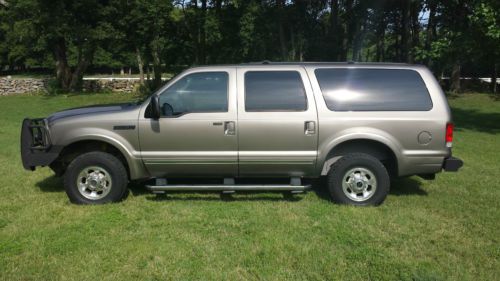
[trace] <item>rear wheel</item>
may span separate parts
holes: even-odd
[[[335,203],[366,206],[364,205],[379,205],[384,201],[389,191],[390,183],[390,179],[387,171],[383,164],[376,158],[370,155],[361,153],[354,153],[343,156],[332,165],[328,174],[328,188],[332,199]]]
[[[67,168],[64,178],[64,184],[66,192],[71,202],[78,204],[101,204],[120,201],[126,196],[128,179],[126,170],[122,162],[112,155],[104,152],[90,152],[81,155],[74,159]]]

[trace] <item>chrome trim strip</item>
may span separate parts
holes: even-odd
[[[220,156],[229,157],[227,156],[238,157],[238,151],[142,151],[141,154],[143,158],[154,157],[154,158],[169,157],[222,157]]]
[[[239,156],[242,157],[252,157],[269,156],[288,157],[316,157],[317,155],[317,151],[239,151]]]

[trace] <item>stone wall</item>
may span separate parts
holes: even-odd
[[[46,92],[48,80],[46,79],[34,79],[30,78],[22,79],[12,79],[5,77],[0,77],[0,95],[22,94],[26,93],[41,92]]]
[[[19,94],[43,92],[47,92],[49,80],[47,79],[23,78],[18,78],[0,77],[0,95],[6,95]],[[140,79],[129,78],[87,78],[83,80],[83,91],[94,92],[104,91],[121,92],[133,92],[138,84]]]
[[[126,93],[133,92],[139,83],[139,79],[112,79],[84,79],[83,84],[83,90],[91,92],[109,91],[116,92],[122,92]]]

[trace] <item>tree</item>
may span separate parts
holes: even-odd
[[[28,50],[40,48],[51,52],[54,60],[56,77],[63,90],[77,90],[81,85],[83,73],[92,62],[93,56],[98,45],[112,37],[114,32],[110,27],[108,20],[113,17],[109,13],[109,6],[102,1],[94,0],[71,1],[67,0],[10,0],[8,4],[8,16],[11,21],[12,34],[18,35],[23,34],[20,45]]]
[[[169,70],[177,71],[188,66],[200,64],[233,63],[267,60],[278,61],[300,61],[304,60],[325,61],[391,61],[426,64],[438,75],[451,76],[451,90],[461,91],[460,76],[465,75],[489,75],[495,82],[499,66],[499,1],[495,0],[318,0],[314,1],[294,0],[83,0],[79,1],[61,0],[0,0],[0,67],[4,65],[11,69],[27,69],[34,67],[52,68],[63,90],[76,90],[81,83],[82,74],[89,68],[119,69],[136,64],[143,82],[145,75],[153,74],[153,88],[160,87],[162,71]],[[492,82],[492,90],[496,91],[496,83]]]
[[[479,49],[483,50],[475,55],[490,69],[491,85],[491,89],[493,93],[497,93],[497,79],[500,66],[500,13],[498,12],[500,9],[500,3],[497,1],[484,1],[475,5],[473,14],[470,16],[472,24],[473,33],[475,37],[474,42],[479,43],[475,49]]]

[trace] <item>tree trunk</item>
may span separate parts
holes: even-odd
[[[340,61],[347,61],[347,57],[350,44],[351,45],[354,33],[353,28],[353,21],[358,20],[354,17],[353,8],[354,0],[346,0],[345,3],[345,13],[343,33],[341,48],[339,58]]]
[[[385,37],[386,23],[383,17],[380,21],[376,34],[377,34],[376,39],[377,37],[376,48],[376,61],[379,62],[384,60],[385,58]]]
[[[413,51],[415,47],[419,46],[420,37],[420,29],[419,14],[421,9],[420,2],[418,1],[412,1],[411,4],[410,8],[411,28],[411,42],[409,52],[409,57],[408,59],[410,63],[414,63],[415,61],[414,51]]]
[[[431,45],[435,37],[436,31],[436,14],[437,4],[435,0],[429,0],[428,8],[429,10],[429,15],[426,32],[425,45],[425,49],[428,53],[429,52],[431,51]],[[425,64],[430,68],[432,68],[432,60],[429,56],[424,60],[424,64]]]
[[[493,69],[492,77],[491,78],[491,82],[492,92],[496,94],[497,92],[498,85],[497,84],[497,80],[499,64],[495,63]]]
[[[71,77],[71,81],[69,87],[71,91],[80,91],[83,83],[83,75],[85,71],[90,64],[94,53],[94,49],[88,45],[86,49],[85,46],[81,45],[82,46],[78,46],[78,62],[75,68]]]
[[[64,38],[58,38],[54,44],[53,53],[54,51],[54,56],[56,63],[56,78],[62,90],[66,91],[70,91],[71,76],[71,72],[70,68],[68,64],[67,55],[67,50],[66,43]]]
[[[161,78],[162,72],[161,62],[158,50],[154,49],[152,52],[153,62],[153,69],[154,81],[153,79],[154,88],[156,89],[160,87],[162,82]]]
[[[342,29],[339,23],[339,13],[340,11],[339,0],[331,0],[330,5],[331,9],[330,26],[330,36],[332,44],[332,57],[336,60],[340,60],[340,54],[341,46],[343,42],[342,33]]]
[[[71,82],[69,87],[71,91],[77,91],[81,90],[83,79],[83,75],[89,64],[88,60],[86,59],[82,59],[78,64],[73,73],[72,76]]]
[[[279,37],[280,46],[281,52],[281,56],[284,61],[288,60],[288,52],[286,42],[284,26],[285,25],[284,12],[285,0],[276,0],[276,3],[278,11]]]
[[[402,3],[401,22],[401,35],[401,46],[400,61],[403,62],[408,62],[409,60],[409,52],[410,46],[409,42],[410,12],[410,7],[411,3],[410,0],[405,0],[400,3]]]
[[[144,84],[144,62],[143,62],[140,50],[137,46],[136,49],[137,62],[138,66],[140,75],[140,84]]]
[[[461,67],[460,60],[459,62],[458,60],[454,62],[450,79],[451,79],[450,83],[450,89],[451,91],[456,93],[461,91],[461,85],[460,81],[461,71]]]
[[[193,37],[193,41],[195,46],[194,55],[195,55],[194,62],[197,65],[201,64],[200,63],[200,57],[201,53],[200,49],[201,31],[201,26],[199,16],[198,1],[196,0],[191,0],[191,5],[194,10],[194,17],[195,31]]]
[[[66,40],[61,37],[54,41],[53,48],[54,57],[56,62],[56,78],[62,90],[67,91],[74,91],[79,90],[82,84],[83,74],[92,60],[94,50],[92,47],[78,46],[78,52],[77,65],[72,72],[71,68],[68,63],[67,55],[67,51]]]
[[[206,22],[207,4],[207,0],[201,0],[201,13],[202,15],[200,19],[200,58],[201,64],[205,64],[207,63],[206,54]]]
[[[367,18],[363,12],[362,21],[362,22],[357,21],[356,24],[356,35],[355,35],[353,44],[352,61],[354,61],[361,62],[362,60],[361,52],[365,34],[366,24]]]

